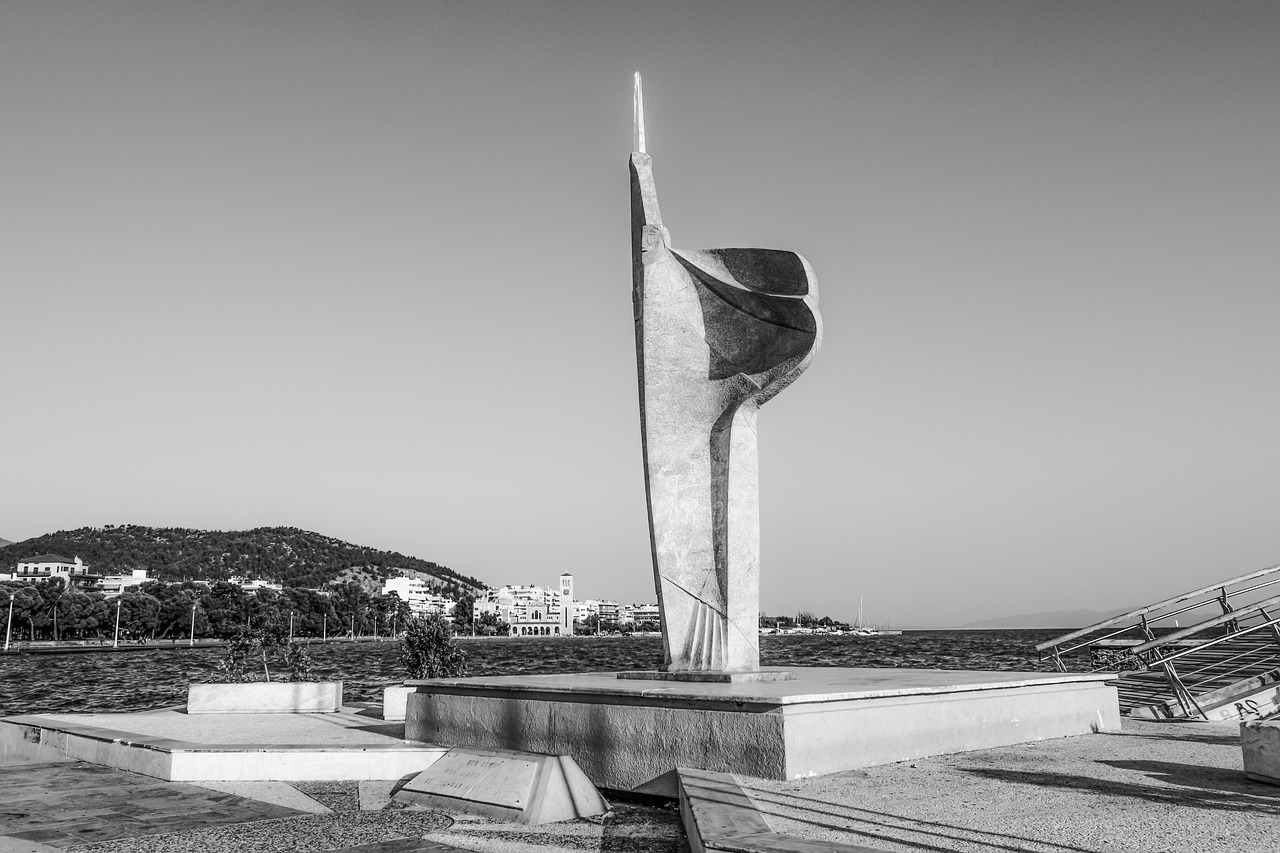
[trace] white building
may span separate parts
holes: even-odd
[[[569,629],[565,629],[565,619],[562,606],[563,590],[529,585],[508,585],[500,588],[487,590],[476,597],[474,611],[476,618],[485,613],[491,613],[509,625],[509,635],[514,636],[566,636],[572,634],[572,621],[570,616]],[[573,579],[569,576],[568,586],[571,594]]]
[[[99,588],[105,597],[114,597],[122,594],[125,589],[138,586],[148,581],[147,570],[143,569],[135,569],[128,575],[119,574],[103,576]]]
[[[409,606],[411,612],[415,614],[438,613],[451,614],[457,602],[434,593],[429,585],[420,578],[401,576],[387,579],[382,588],[382,594],[385,595],[393,592]]]
[[[655,603],[650,604],[632,604],[629,609],[633,620],[638,624],[645,622],[652,622],[659,625],[661,620],[659,605]]]
[[[241,576],[233,576],[228,579],[228,582],[239,586],[242,590],[251,592],[261,589],[268,589],[276,591],[282,591],[284,585],[258,579],[251,579]]]
[[[496,589],[490,589],[478,594],[475,599],[475,612],[477,616],[484,613],[492,613],[500,619],[509,623],[527,618],[534,610],[542,611],[559,608],[560,594],[558,590],[530,585],[507,585]]]
[[[621,607],[616,601],[610,600],[601,600],[596,602],[597,612],[600,622],[606,625],[615,625],[620,621],[621,613]]]
[[[46,554],[19,561],[13,580],[32,582],[49,579],[61,579],[68,588],[73,587],[83,589],[94,589],[102,576],[91,572],[78,556],[72,561],[56,554]]]

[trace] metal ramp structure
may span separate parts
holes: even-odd
[[[1059,671],[1116,672],[1121,712],[1130,716],[1163,719],[1257,719],[1280,713],[1280,593],[1280,566],[1273,566],[1166,599],[1040,643],[1035,647],[1041,661],[1050,659]]]

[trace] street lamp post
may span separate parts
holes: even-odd
[[[113,644],[113,648],[118,648],[120,616],[121,610],[122,598],[117,598],[117,604],[115,622],[115,628]]]
[[[194,633],[197,603],[193,602],[191,613],[191,624],[189,640],[189,646],[194,646]]]
[[[11,633],[14,603],[15,599],[15,593],[9,593],[9,605],[5,644],[4,649],[7,652],[10,648]]]
[[[292,642],[294,634],[294,612],[292,611],[290,612],[289,635],[289,641]]]
[[[322,642],[327,642],[327,612],[322,615]]]

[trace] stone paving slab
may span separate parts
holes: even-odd
[[[13,838],[5,836],[0,836],[0,853],[60,853],[60,848],[54,847],[37,842]]]
[[[100,766],[76,762],[53,762],[10,767],[0,777],[0,836],[62,848],[96,842],[294,816],[297,810],[182,783],[172,783]]]

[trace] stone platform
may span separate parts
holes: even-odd
[[[403,725],[381,721],[352,707],[333,714],[189,714],[181,707],[142,712],[26,715],[0,719],[0,762],[80,760],[170,781],[395,780],[427,768],[447,752],[443,747],[405,742]]]
[[[795,680],[740,683],[697,683],[620,679],[613,673],[484,677],[405,682],[419,690],[407,698],[406,737],[415,741],[571,755],[596,786],[674,796],[676,766],[774,779],[794,779],[904,760],[1121,728],[1115,688],[1106,683],[1114,675],[857,668],[791,668]]]

